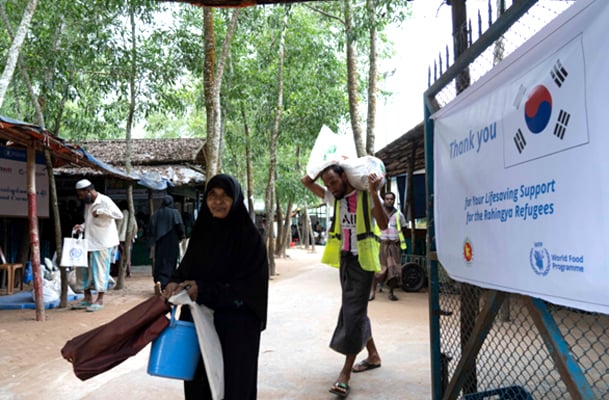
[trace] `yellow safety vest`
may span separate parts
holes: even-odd
[[[358,258],[361,268],[367,271],[380,272],[379,251],[379,237],[374,233],[373,220],[369,204],[369,196],[368,192],[362,191],[357,191],[356,219],[356,231]],[[329,235],[322,258],[321,262],[337,268],[340,268],[340,254],[342,239],[341,224],[336,222],[340,217],[340,201],[335,199],[334,212],[334,216],[329,231]]]
[[[407,248],[407,244],[404,237],[403,232],[401,228],[399,211],[396,211],[392,216],[396,213],[396,228],[398,232],[398,236],[400,241],[400,246],[401,250],[406,250]],[[380,229],[377,224],[376,226],[375,224],[375,234],[380,237],[381,233]],[[391,215],[389,218],[390,219]]]

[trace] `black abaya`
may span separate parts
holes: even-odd
[[[250,218],[243,202],[243,194],[239,184],[232,176],[221,174],[212,178],[208,183],[201,210],[192,232],[187,251],[178,269],[172,278],[171,282],[196,281],[198,289],[197,303],[204,304],[214,310],[214,323],[221,343],[224,360],[225,400],[256,400],[258,361],[261,331],[266,327],[268,292],[268,262],[266,248],[258,231]],[[221,188],[233,201],[230,212],[225,218],[219,219],[212,216],[206,201],[208,193],[212,188]],[[211,399],[210,389],[201,362],[195,380],[184,382],[186,399]],[[181,318],[190,318],[187,311]]]
[[[151,241],[154,245],[154,255],[153,276],[154,282],[160,282],[163,290],[176,270],[177,262],[179,255],[179,242],[185,235],[185,231],[181,216],[178,211],[174,206],[173,198],[167,194],[163,199],[161,208],[155,212],[151,218],[149,230],[149,234]]]

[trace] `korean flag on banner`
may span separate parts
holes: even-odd
[[[507,85],[506,108],[503,120],[504,164],[506,168],[551,155],[587,143],[589,139],[586,116],[586,104],[584,60],[580,35],[524,75]]]

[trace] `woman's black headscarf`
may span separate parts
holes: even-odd
[[[232,309],[244,306],[253,311],[261,321],[261,330],[266,327],[268,293],[268,262],[266,248],[260,234],[251,219],[244,203],[244,197],[239,183],[234,177],[224,174],[215,175],[208,183],[199,215],[195,223],[186,253],[172,281],[195,280],[199,288],[198,303],[204,304],[215,310]],[[227,216],[221,219],[213,217],[207,205],[207,196],[212,188],[222,188],[234,201]]]
[[[176,225],[183,225],[182,219],[177,209],[174,208],[174,202],[173,197],[169,195],[165,195],[162,200],[161,207],[152,215],[148,229],[149,229],[149,234],[151,241],[151,245],[157,241],[175,228]],[[182,232],[184,230],[183,226],[181,230]]]

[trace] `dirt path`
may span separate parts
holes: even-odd
[[[0,310],[0,399],[140,399],[161,396],[182,397],[182,382],[148,375],[146,369],[149,352],[148,348],[109,371],[83,382],[76,378],[69,363],[61,357],[60,350],[67,340],[113,319],[153,295],[150,267],[136,267],[124,290],[107,292],[104,310],[93,313],[63,309],[46,309],[47,321],[35,321],[35,310]],[[307,399],[335,399],[328,391],[342,364],[344,357],[328,348],[339,306],[338,270],[319,264],[319,247],[317,255],[302,249],[290,249],[289,258],[277,261],[278,275],[271,280],[269,298],[269,315],[268,328],[262,336],[259,376],[259,399]],[[391,302],[382,294],[377,294],[369,309],[375,339],[383,360],[382,368],[354,375],[351,380],[352,391],[349,399],[425,400],[430,398],[430,380],[427,293],[414,294],[397,291],[400,301]]]

